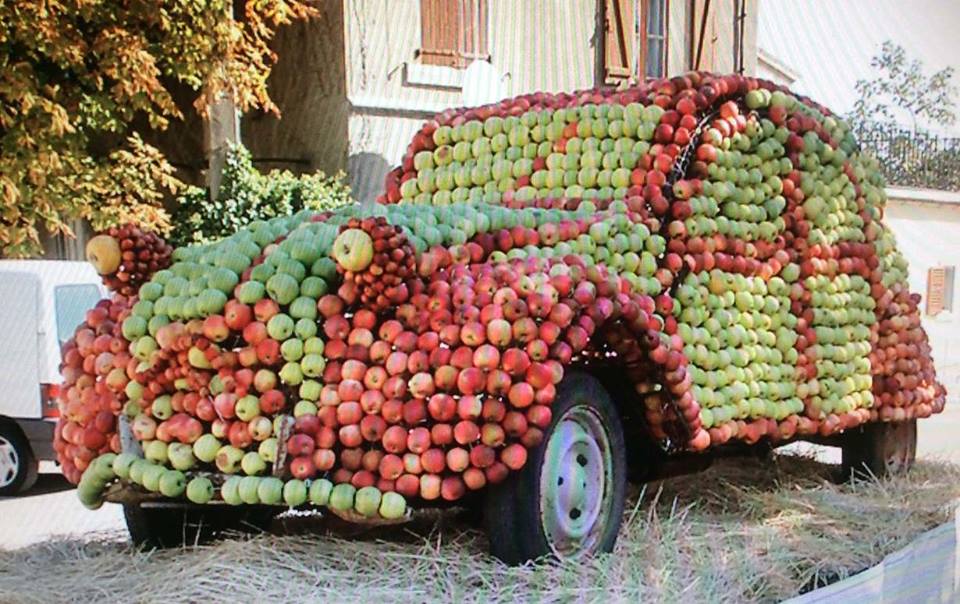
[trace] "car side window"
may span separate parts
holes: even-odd
[[[54,295],[58,341],[61,346],[74,335],[76,329],[84,319],[85,313],[96,305],[100,298],[100,290],[96,285],[90,284],[57,285],[54,289]]]

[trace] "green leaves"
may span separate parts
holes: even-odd
[[[217,199],[210,199],[208,190],[191,187],[177,200],[173,215],[174,229],[170,237],[171,243],[176,246],[208,242],[228,236],[254,221],[292,215],[302,210],[327,210],[352,202],[349,188],[343,181],[344,173],[331,176],[320,173],[301,175],[276,170],[262,174],[255,168],[249,151],[242,146],[235,146],[228,150]]]
[[[278,26],[313,15],[314,9],[301,0],[209,1],[184,0],[127,2],[11,0],[0,4],[0,223],[0,254],[7,257],[37,254],[41,230],[69,233],[69,223],[75,219],[89,219],[97,229],[131,219],[162,232],[170,227],[162,199],[182,188],[162,154],[132,133],[134,120],[160,130],[182,115],[166,84],[176,80],[199,92],[194,107],[204,114],[209,101],[227,93],[242,112],[254,107],[276,112],[265,85],[275,58],[268,45]],[[242,3],[243,20],[231,20],[228,9]]]

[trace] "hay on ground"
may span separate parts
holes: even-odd
[[[56,540],[0,554],[0,602],[102,601],[229,602],[245,601],[524,602],[715,601],[776,602],[807,589],[851,575],[875,563],[929,529],[949,519],[960,494],[960,466],[924,460],[905,476],[837,485],[830,481],[838,468],[802,458],[775,455],[767,459],[721,460],[706,472],[646,485],[633,492],[615,552],[589,561],[506,567],[487,555],[484,535],[450,513],[424,515],[411,525],[350,540],[324,531],[303,532],[303,522],[290,522],[296,534],[257,536],[174,550],[140,552],[123,543],[100,540]]]

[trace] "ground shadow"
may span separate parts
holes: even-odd
[[[73,489],[74,485],[70,484],[62,474],[56,473],[45,473],[39,475],[36,483],[29,490],[14,497],[22,499],[28,497],[44,495],[60,492]],[[0,500],[12,499],[13,497],[0,497]]]

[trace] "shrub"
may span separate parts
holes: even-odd
[[[211,199],[209,189],[191,187],[178,199],[172,213],[174,226],[169,240],[176,246],[208,242],[231,234],[251,222],[295,213],[303,209],[325,210],[352,203],[349,186],[343,182],[345,175],[342,171],[330,177],[321,172],[296,176],[288,170],[273,170],[264,174],[254,167],[250,152],[240,144],[228,151],[221,183],[216,199]]]

